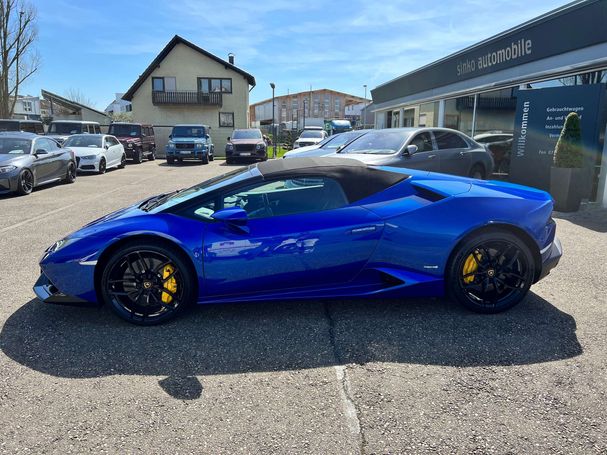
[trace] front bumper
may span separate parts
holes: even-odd
[[[13,171],[7,174],[3,174],[0,178],[0,194],[8,193],[13,192],[17,190],[19,173]]]
[[[43,272],[41,274],[33,288],[35,294],[42,302],[47,303],[68,305],[72,305],[93,304],[86,300],[76,297],[64,294],[58,289],[55,286]]]
[[[553,268],[557,266],[562,256],[562,246],[560,241],[556,236],[552,243],[545,248],[541,253],[542,261],[542,269],[539,276],[538,281],[542,279],[548,275]]]
[[[178,150],[170,149],[172,150],[166,149],[166,158],[171,157],[177,159],[192,159],[199,160],[208,155],[208,150]]]
[[[82,157],[77,157],[77,170],[80,172],[97,172],[99,169],[99,164],[100,158],[86,159],[82,159]]]

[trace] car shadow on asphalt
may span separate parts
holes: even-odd
[[[46,305],[34,299],[24,305],[7,319],[0,334],[0,348],[11,359],[31,369],[58,377],[77,378],[103,377],[115,374],[165,376],[158,384],[169,394],[178,399],[194,399],[200,397],[203,388],[196,376],[292,370],[374,362],[464,367],[533,364],[570,358],[582,354],[582,348],[576,336],[575,319],[532,292],[524,302],[507,312],[495,315],[481,315],[469,312],[458,305],[439,299],[401,301],[397,300],[279,302],[211,305],[201,305],[171,323],[152,327],[133,326],[116,318],[107,307],[84,308]]]
[[[591,208],[570,213],[558,212],[553,212],[553,217],[559,219],[570,221],[572,223],[588,229],[602,233],[607,232],[607,209],[600,207],[593,207]]]

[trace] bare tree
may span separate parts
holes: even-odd
[[[77,88],[71,87],[64,92],[64,96],[68,99],[77,103],[84,105],[88,107],[95,107],[95,103],[90,98],[85,95],[83,91]]]
[[[0,118],[9,118],[13,113],[21,84],[36,72],[39,66],[39,57],[35,50],[33,45],[37,38],[37,30],[35,22],[36,14],[34,7],[24,0],[0,0]]]

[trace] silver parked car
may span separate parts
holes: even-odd
[[[491,155],[483,146],[464,134],[455,130],[443,128],[393,128],[371,131],[348,144],[332,156],[337,156],[357,159],[368,164],[410,168],[483,179],[491,175],[493,167],[493,161]]]
[[[58,181],[69,183],[75,182],[76,177],[76,165],[74,153],[67,149],[62,148],[52,139],[34,134],[17,132],[11,133],[0,133],[0,194],[12,192],[23,195],[29,194],[37,186]]]
[[[328,137],[319,143],[311,146],[301,147],[290,151],[284,154],[282,158],[293,158],[325,156],[335,153],[339,149],[371,130],[355,130],[347,132],[335,134]]]

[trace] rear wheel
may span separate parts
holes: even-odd
[[[461,245],[453,257],[448,267],[446,285],[450,296],[471,310],[481,313],[497,313],[508,309],[519,303],[526,295],[532,283],[534,275],[534,262],[530,249],[520,238],[509,232],[500,230],[478,234],[471,237]]]
[[[34,185],[34,178],[32,172],[28,169],[24,169],[19,176],[17,187],[17,193],[20,195],[27,195],[31,193],[33,189]]]
[[[135,242],[115,253],[104,268],[101,280],[101,292],[104,302],[109,304],[114,312],[124,320],[139,325],[153,325],[168,321],[184,311],[195,298],[194,280],[182,255],[169,248],[150,244],[146,242]]]
[[[67,169],[65,179],[64,177],[63,183],[70,184],[75,182],[77,173],[76,166],[73,162],[69,162]]]
[[[485,177],[485,173],[484,169],[481,165],[477,164],[471,168],[469,176],[472,178],[479,179],[484,179]]]

